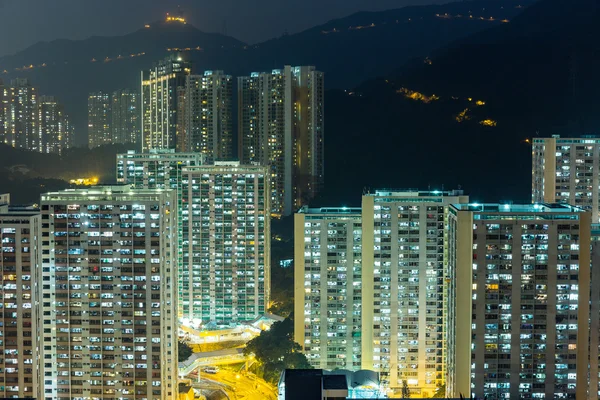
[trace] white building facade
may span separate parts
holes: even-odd
[[[145,399],[168,400],[177,396],[177,364],[176,225],[177,205],[175,191],[131,189],[126,186],[99,186],[92,189],[68,190],[41,195],[42,226],[42,333],[43,345],[40,357],[43,361],[43,398],[48,400],[98,398]]]
[[[237,162],[216,162],[215,165],[183,168],[183,177],[181,186],[183,259],[179,275],[180,314],[185,324],[197,325],[212,322],[222,325],[254,319],[265,313],[268,307],[270,288],[270,247],[269,178],[266,167],[251,165],[241,165]]]
[[[312,367],[319,369],[340,369],[357,370],[361,368],[362,312],[362,229],[360,208],[312,208],[304,207],[295,215],[294,228],[295,273],[294,330],[295,341],[302,346],[303,351]]]

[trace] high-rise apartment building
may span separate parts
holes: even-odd
[[[4,398],[16,397],[21,398],[41,398],[40,385],[40,333],[38,305],[40,301],[39,292],[41,281],[41,227],[39,210],[11,207],[5,204],[0,206],[0,268],[2,272],[2,310],[0,324],[0,350],[2,354],[0,358],[0,396]]]
[[[128,89],[121,89],[112,93],[111,100],[111,142],[114,144],[137,144],[141,141],[139,124],[140,110],[140,97],[137,91]]]
[[[272,184],[271,194],[272,212],[276,215],[290,215],[294,210],[307,203],[319,192],[324,180],[324,75],[311,66],[297,67],[285,66],[283,70],[274,70],[269,73],[254,73],[247,77],[238,77],[238,128],[239,158],[242,163],[258,162],[265,166],[269,166]]]
[[[8,130],[5,135],[5,139],[4,143],[16,148],[42,152],[42,142],[38,125],[38,100],[37,89],[31,85],[28,79],[15,79],[11,81],[11,86],[8,91],[8,117],[7,126]]]
[[[309,362],[314,368],[360,370],[361,366],[361,340],[372,340],[362,336],[362,228],[360,208],[312,208],[304,207],[295,215],[294,228],[294,243],[295,261],[294,280],[295,284],[294,313],[294,333],[295,341],[300,344]]]
[[[0,143],[9,144],[8,131],[9,133],[9,106],[10,92],[9,87],[5,86],[5,85],[2,79],[0,79]]]
[[[213,165],[183,168],[183,178],[181,188],[182,204],[183,260],[179,275],[180,315],[184,323],[195,325],[211,321],[222,324],[252,320],[263,314],[268,308],[270,280],[270,247],[269,178],[266,166],[242,165],[237,162],[217,162]]]
[[[496,399],[558,399],[567,398],[586,399],[588,387],[588,352],[590,292],[597,293],[600,287],[590,287],[590,232],[591,212],[563,204],[531,204],[527,205],[497,204],[463,204],[450,206],[449,292],[447,396],[453,397],[474,395],[479,398]]]
[[[444,381],[444,370],[446,351],[445,320],[446,296],[445,274],[448,263],[448,240],[446,230],[449,206],[456,203],[467,203],[468,199],[461,190],[447,191],[425,191],[409,190],[387,191],[383,190],[362,196],[362,223],[363,239],[362,260],[363,282],[362,289],[363,315],[362,368],[381,371],[383,383],[391,388],[401,388],[405,379],[412,395],[429,398]]]
[[[163,150],[152,150],[147,153],[137,153],[133,151],[117,155],[116,159],[117,183],[124,184],[137,189],[171,189],[177,192],[178,217],[177,222],[177,254],[178,270],[182,264],[182,221],[181,214],[182,208],[180,187],[183,175],[182,171],[183,167],[199,166],[205,164],[203,155],[199,153],[176,153],[172,148]]]
[[[178,101],[182,90],[185,86],[186,78],[191,72],[191,64],[183,60],[181,56],[174,55],[161,61],[148,71],[141,71],[141,118],[142,140],[142,150],[147,151],[151,149],[177,149],[177,135],[181,120],[178,116]]]
[[[40,151],[44,153],[52,153],[61,154],[69,148],[70,123],[63,107],[54,96],[40,96],[38,107],[38,121],[40,133],[42,140],[42,145]]]
[[[139,153],[133,150],[126,153],[117,154],[116,158],[117,182],[120,184],[125,184],[140,189],[170,189],[177,190],[182,178],[182,167],[197,166],[204,164],[204,155],[197,153],[177,153],[172,149],[165,149],[163,150],[152,150],[147,153]]]
[[[27,79],[14,79],[8,87],[0,79],[0,142],[16,148],[45,153],[55,153],[60,154],[71,146],[73,128],[63,107],[54,96],[39,96],[36,88],[32,86]]]
[[[97,92],[95,93],[90,93],[88,97],[88,144],[90,149],[100,146],[110,144],[112,143],[111,132],[111,120],[110,116],[111,96],[105,92]]]
[[[449,260],[447,228],[449,204],[469,202],[461,191],[422,191],[411,190],[379,191],[362,197],[362,209],[346,208],[302,209],[295,217],[295,315],[303,316],[295,321],[295,338],[313,365],[320,368],[370,369],[380,372],[382,385],[392,390],[400,390],[406,380],[412,396],[425,397],[433,395],[446,379],[444,374],[446,351],[445,312],[447,304],[445,277]]]
[[[177,398],[176,231],[177,202],[174,190],[150,189],[133,189],[127,186],[102,186],[89,189],[73,189],[41,195],[42,228],[42,327],[43,347],[38,356],[43,364],[43,399],[62,400],[80,398],[160,399],[164,400]]]
[[[589,369],[589,388],[588,399],[596,398],[600,398],[600,290],[596,289],[600,287],[600,258],[600,224],[592,224],[591,233],[591,264],[590,287],[590,323],[589,330],[590,334],[589,341]]]
[[[221,71],[205,71],[204,75],[190,75],[186,77],[185,88],[181,90],[178,104],[179,108],[180,127],[177,146],[179,151],[188,151],[199,152],[205,155],[208,163],[216,161],[226,161],[232,159],[232,99],[233,81],[231,76],[225,74]]]
[[[583,136],[579,138],[561,138],[557,134],[549,138],[533,138],[532,151],[532,202],[565,203],[581,207],[592,211],[592,221],[596,223],[600,222],[600,139],[593,136]]]

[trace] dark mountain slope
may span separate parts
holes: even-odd
[[[600,88],[597,72],[600,65],[600,44],[597,39],[600,31],[597,25],[600,9],[596,0],[581,0],[566,2],[559,0],[543,0],[528,9],[507,26],[492,29],[459,42],[434,56],[432,65],[404,68],[394,77],[398,84],[425,91],[434,91],[445,95],[478,96],[485,97],[499,116],[517,121],[529,129],[552,129],[558,131],[596,131],[600,122],[593,111],[599,106],[596,93]]]
[[[526,140],[536,136],[546,136],[556,133],[575,136],[599,132],[600,121],[598,92],[600,88],[600,58],[598,2],[589,0],[568,1],[543,0],[529,8],[510,24],[490,29],[455,42],[431,56],[431,65],[418,62],[404,68],[386,80],[370,81],[360,86],[353,95],[341,93],[331,94],[327,117],[329,135],[326,142],[328,182],[321,203],[335,205],[346,199],[360,200],[355,193],[365,186],[419,187],[450,188],[460,184],[474,199],[488,201],[510,200],[529,202],[531,194],[531,147]]]
[[[495,25],[511,25],[501,22],[505,18],[510,20],[523,10],[516,6],[529,4],[533,0],[480,0],[432,6],[412,7],[375,13],[359,13],[292,35],[288,35],[256,45],[248,46],[231,38],[220,35],[204,33],[189,25],[157,23],[128,35],[120,37],[96,37],[81,41],[68,41],[62,40],[39,44],[12,56],[0,58],[1,78],[28,77],[39,88],[41,93],[55,95],[62,99],[73,119],[81,142],[85,139],[87,119],[85,99],[90,91],[139,87],[140,71],[149,67],[157,60],[178,49],[193,61],[197,72],[207,69],[221,69],[234,76],[244,75],[253,71],[268,70],[288,64],[313,64],[326,73],[326,83],[329,88],[349,88],[365,80],[386,75],[410,59],[418,59],[420,64],[434,49]]]

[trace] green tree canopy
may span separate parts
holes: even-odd
[[[297,369],[312,368],[305,356],[300,351],[302,347],[293,341],[293,320],[287,317],[284,321],[276,322],[272,325],[270,330],[264,331],[257,337],[248,342],[244,352],[245,355],[253,354],[261,365],[264,379],[274,384],[277,382],[281,373],[285,369]]]
[[[182,362],[186,360],[193,354],[193,350],[191,348],[187,343],[183,342],[180,341],[178,345],[178,362]]]

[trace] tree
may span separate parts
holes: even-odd
[[[294,270],[293,266],[284,268],[280,266],[280,260],[293,259],[294,255],[293,239],[294,235],[294,223],[293,216],[283,218],[279,220],[273,220],[271,226],[271,231],[274,238],[271,243],[271,306],[268,311],[279,316],[288,317],[293,312],[294,304]]]
[[[268,309],[271,313],[285,317],[288,317],[293,312],[294,302],[294,274],[293,267],[283,268],[278,265],[279,261],[278,260],[276,266],[274,262],[271,271],[271,298],[272,306]]]
[[[287,318],[283,321],[273,323],[270,330],[264,331],[257,337],[248,342],[244,351],[245,356],[253,354],[260,365],[263,377],[267,381],[274,384],[278,381],[281,372],[285,369],[307,369],[311,367],[304,355],[300,352],[301,348],[293,339],[293,319]]]
[[[182,362],[186,360],[193,354],[193,350],[192,349],[187,343],[179,341],[178,348],[178,362]]]
[[[401,394],[403,399],[410,398],[410,390],[408,386],[407,381],[405,378],[402,382],[402,390]]]
[[[446,389],[445,383],[444,385],[438,386],[437,390],[433,396],[431,397],[434,398],[446,398],[446,397],[445,393]]]

